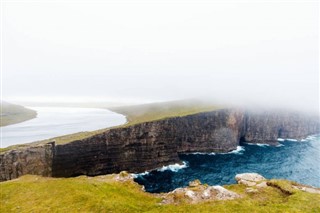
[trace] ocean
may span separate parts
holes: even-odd
[[[279,146],[271,146],[263,144],[254,145],[242,143],[232,152],[222,154],[210,153],[204,153],[184,154],[179,156],[183,163],[182,165],[177,164],[171,165],[148,172],[135,175],[135,181],[140,184],[145,186],[146,191],[154,193],[165,192],[171,191],[179,187],[186,187],[191,180],[199,179],[203,184],[216,185],[236,184],[235,175],[240,173],[253,172],[258,173],[269,179],[285,179],[317,187],[320,187],[320,135],[308,137],[306,140],[301,141],[287,140],[279,139]]]

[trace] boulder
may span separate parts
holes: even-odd
[[[171,192],[163,194],[163,199],[164,199],[162,203],[167,204],[175,204],[186,201],[192,203],[198,203],[206,201],[215,200],[231,200],[236,199],[241,197],[240,195],[234,192],[228,190],[221,186],[212,186],[202,185],[198,180],[190,182],[189,187],[183,188],[178,188]]]
[[[259,174],[255,173],[245,173],[241,174],[238,174],[235,176],[235,180],[236,178],[238,184],[242,184],[250,187],[255,186],[258,184],[259,184],[259,187],[265,187],[263,186],[265,185],[260,182],[267,180],[264,177]]]

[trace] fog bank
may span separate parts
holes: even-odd
[[[2,99],[17,102],[25,101],[74,102],[110,102],[135,104],[180,99],[197,98],[233,104],[281,107],[312,111],[317,111],[319,106],[319,6],[317,1],[249,1],[237,3],[233,1],[190,1],[184,2],[134,1],[130,3],[123,1],[116,2],[112,1],[89,3],[49,1],[40,2],[24,1],[26,3],[2,2],[2,84]]]

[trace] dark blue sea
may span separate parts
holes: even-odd
[[[184,162],[184,165],[172,165],[156,170],[136,175],[135,181],[145,186],[146,191],[155,193],[158,192],[166,192],[171,191],[179,187],[187,186],[190,181],[198,179],[203,183],[211,185],[219,185],[232,184],[236,183],[234,178],[236,174],[248,172],[255,172],[260,174],[269,179],[275,178],[278,179],[286,179],[313,186],[320,187],[320,135],[309,137],[301,142],[287,140],[281,141],[279,146],[270,146],[261,144],[257,145],[251,145],[243,143],[234,151],[224,154],[218,154],[212,153],[206,154],[200,153],[194,154],[180,155],[180,159]]]

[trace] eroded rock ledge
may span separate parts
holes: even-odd
[[[258,143],[277,144],[277,138],[289,138],[302,139],[312,134],[319,133],[319,121],[318,117],[291,112],[250,112],[237,109],[223,109],[215,111],[202,113],[181,117],[177,117],[138,124],[123,128],[110,129],[103,133],[81,140],[77,140],[66,144],[58,145],[52,143],[8,151],[0,154],[0,181],[10,180],[25,174],[33,174],[57,177],[69,177],[81,175],[87,175],[92,176],[119,172],[124,170],[135,173],[141,172],[174,163],[179,162],[178,153],[203,152],[227,152],[235,149],[241,140],[251,143]]]

